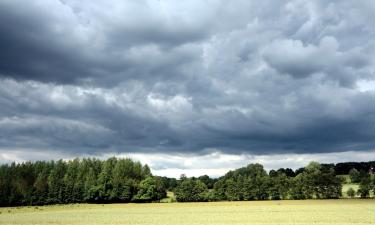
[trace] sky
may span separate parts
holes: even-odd
[[[111,156],[129,157],[149,164],[154,174],[177,177],[183,173],[189,176],[203,175],[220,176],[229,170],[253,163],[262,163],[267,170],[283,167],[300,168],[310,161],[329,162],[362,161],[375,160],[375,18],[375,0],[354,1],[296,0],[275,1],[238,0],[234,1],[214,0],[191,0],[187,1],[165,0],[0,0],[0,163],[30,160],[69,159],[77,157],[96,157],[104,159]]]

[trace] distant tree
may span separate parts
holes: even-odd
[[[140,162],[133,161],[129,159],[117,159],[113,157],[105,161],[94,159],[76,159],[68,161],[61,160],[48,162],[44,161],[19,163],[13,163],[9,165],[0,165],[0,206],[34,205],[89,202],[96,203],[126,202],[131,201],[138,192],[138,188],[142,188],[141,195],[143,191],[152,189],[156,187],[156,195],[152,196],[153,201],[165,195],[158,191],[163,184],[159,179],[153,177],[147,165],[143,166]],[[148,181],[140,182],[147,178],[154,181],[152,188],[144,189]]]
[[[207,192],[208,190],[205,184],[199,180],[195,180],[191,178],[184,178],[182,182],[180,183],[176,189],[175,196],[176,194],[176,200],[180,202],[192,202],[207,201],[206,196],[207,196]]]
[[[291,180],[290,198],[296,200],[309,198],[309,192],[307,195],[306,190],[305,178],[303,174],[301,174],[303,173],[299,174]]]
[[[300,168],[295,171],[295,176],[297,176],[299,174],[303,173],[305,169],[306,168]]]
[[[112,180],[113,188],[111,192],[111,199],[115,201],[126,202],[131,201],[133,196],[137,193],[137,184],[141,181],[142,175],[141,176],[142,171],[142,167],[139,162],[134,162],[130,159],[122,159],[117,161],[115,166],[113,170]]]
[[[370,175],[366,174],[368,175],[363,177],[362,178],[360,182],[359,188],[357,194],[362,198],[368,198],[370,195],[370,191],[372,188],[371,179]]]
[[[139,161],[135,162],[129,158],[125,159],[122,159],[122,161],[127,161],[129,170],[125,173],[134,179],[139,181],[144,179],[148,176],[149,175],[146,175],[151,173],[149,168],[148,167],[147,169],[148,165],[145,169]],[[144,171],[147,170],[149,171]]]
[[[0,168],[0,206],[7,206],[9,203],[9,199],[11,187],[11,181],[10,183],[12,173],[11,172],[10,167],[7,165],[1,165]]]
[[[289,179],[284,173],[278,172],[277,173],[274,177],[270,177],[270,181],[269,194],[271,199],[276,200],[283,199],[287,199],[288,197],[290,185],[290,183]]]
[[[34,195],[33,195],[35,190],[33,185],[35,181],[36,178],[33,165],[31,162],[25,162],[15,167],[16,175],[13,182],[17,185],[14,185],[18,194],[19,199],[17,200],[22,204],[32,204],[35,200]]]
[[[314,196],[325,199],[331,199],[335,198],[336,199],[341,197],[342,193],[342,186],[343,180],[336,176],[336,175],[333,168],[329,168],[325,167],[327,168],[322,168],[321,172],[319,176],[315,178],[317,183],[316,184],[318,187],[318,189]]]
[[[174,190],[177,186],[177,179],[175,178],[171,178],[163,176],[164,177],[159,177],[163,183],[166,189],[170,191],[174,191]]]
[[[187,178],[186,174],[181,174],[180,177],[180,181],[184,181],[186,178],[187,180]]]
[[[99,195],[99,191],[97,186],[97,176],[95,173],[94,169],[90,167],[87,174],[85,178],[84,187],[84,195],[83,197],[86,202],[94,202],[98,200]]]
[[[357,169],[353,168],[349,171],[349,176],[352,183],[359,183],[361,180],[361,175],[359,171]]]
[[[283,173],[288,177],[295,177],[296,175],[294,171],[292,169],[288,168],[284,169],[285,168],[281,168],[276,171],[279,173]]]
[[[363,171],[368,172],[371,167],[375,167],[375,161],[371,161],[367,162],[353,162],[337,163],[334,168],[337,175],[345,175],[349,174],[349,171],[354,168],[358,171]]]
[[[336,177],[335,172],[332,165],[327,164],[324,166],[322,166],[318,163],[312,161],[309,165],[304,168],[303,172],[299,173],[294,179],[293,177],[290,193],[292,199],[307,199],[315,197],[316,198],[337,198],[341,197],[342,181],[340,178]]]
[[[151,172],[151,171],[148,165],[146,163],[142,168],[142,179],[144,179],[152,175]]]
[[[207,175],[203,175],[197,178],[204,183],[206,185],[208,189],[212,189],[214,185],[214,184],[216,181],[216,179],[213,179],[211,178]]]
[[[117,160],[116,158],[112,157],[103,162],[102,170],[98,176],[98,180],[97,185],[98,195],[99,195],[97,199],[104,202],[106,201],[110,201],[112,200],[112,196],[116,194],[117,194],[117,190],[113,190],[113,177],[112,173],[116,164]],[[116,198],[118,196],[117,195],[114,197]]]
[[[35,181],[33,185],[34,187],[34,203],[38,205],[45,204],[47,203],[46,200],[48,197],[48,177],[50,172],[50,168],[49,168],[47,163],[42,162],[38,162],[35,164],[36,168],[36,172],[37,176]]]
[[[60,203],[58,204],[64,203],[65,195],[65,187],[64,178],[67,167],[65,162],[63,160],[59,160],[54,164],[52,169],[48,178],[48,183],[49,197],[48,202],[49,204],[53,204]]]
[[[255,196],[257,200],[266,200],[269,198],[269,194],[270,180],[268,176],[258,176],[254,178],[255,186]]]
[[[351,174],[360,176],[358,195],[363,198],[369,197],[371,192],[375,190],[375,177],[371,177],[368,173],[368,168],[373,167],[375,162],[360,163],[328,164],[311,163],[304,168],[297,170],[295,174],[290,168],[285,169],[273,170],[267,173],[261,164],[252,164],[229,172],[216,180],[206,175],[195,178],[188,178],[182,175],[180,180],[164,177],[153,177],[149,167],[131,159],[118,159],[113,157],[103,161],[96,159],[78,159],[67,161],[60,160],[47,162],[43,161],[35,162],[15,163],[0,165],[0,206],[35,205],[46,204],[87,202],[96,203],[128,202],[132,201],[139,202],[157,201],[165,196],[166,189],[175,191],[177,201],[252,200],[280,199],[337,198],[341,197],[342,181],[337,174],[338,168],[343,172],[349,172],[350,168],[354,168]],[[348,196],[353,196],[353,190],[348,190]],[[209,190],[208,186],[214,188]]]
[[[63,178],[64,186],[64,199],[63,199],[65,203],[76,202],[82,202],[83,200],[83,187],[82,180],[79,179],[78,174],[79,176],[80,163],[79,159],[75,159],[75,160],[68,162],[67,167],[65,174]]]
[[[248,166],[231,171],[226,174],[215,183],[214,188],[214,195],[217,200],[224,200],[224,199],[233,201],[242,200],[268,199],[269,195],[269,191],[270,181],[269,177],[267,173],[264,169],[262,165],[258,164],[249,164]]]
[[[243,200],[255,200],[256,198],[255,187],[255,183],[253,181],[253,177],[252,179],[249,175],[248,177],[245,177],[243,183],[243,191],[242,189],[243,196]]]
[[[150,176],[140,182],[139,186],[139,190],[137,194],[133,197],[133,201],[140,202],[150,202],[154,201],[159,200],[166,197],[166,189],[162,181],[159,177],[152,177]]]
[[[212,199],[219,200],[226,200],[226,183],[224,179],[220,179],[216,182],[215,182],[213,190],[213,194],[214,198]]]
[[[306,188],[310,187],[310,189],[312,192],[308,197],[310,198],[314,196],[317,198],[339,198],[342,194],[342,180],[336,176],[335,172],[333,168],[330,164],[326,164],[322,167],[319,163],[311,162],[305,169],[305,171],[301,174],[304,174],[306,179],[304,183],[308,186]]]
[[[362,198],[368,198],[370,194],[370,188],[367,186],[363,186],[359,188],[357,192],[358,195]]]
[[[177,179],[173,178],[170,178],[166,181],[168,181],[167,184],[167,186],[166,186],[168,190],[174,190],[177,186]]]
[[[296,176],[295,172],[291,169],[290,168],[286,168],[285,171],[286,176],[291,177],[295,177]]]
[[[225,183],[226,188],[225,195],[227,200],[232,201],[236,201],[241,200],[241,193],[240,188],[238,184],[240,182],[237,182],[232,179],[227,179]]]
[[[278,174],[278,172],[274,170],[270,170],[269,172],[269,176],[272,177],[272,178],[277,176]]]
[[[356,194],[355,190],[353,188],[349,188],[347,191],[347,196],[351,198],[354,198]]]

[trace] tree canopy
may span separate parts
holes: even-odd
[[[127,158],[123,160],[113,157],[106,160],[90,159],[76,159],[68,161],[61,160],[55,161],[43,161],[6,164],[0,166],[0,206],[55,204],[91,202],[92,203],[134,202],[155,202],[166,197],[166,190],[175,192],[176,200],[180,202],[215,201],[226,200],[230,201],[251,200],[309,199],[313,198],[322,199],[340,198],[343,180],[336,172],[337,165],[312,162],[305,167],[294,171],[288,168],[283,168],[267,172],[261,164],[250,164],[245,167],[230,171],[220,178],[211,178],[206,175],[188,178],[183,174],[180,179],[153,176],[149,167],[140,163]],[[354,168],[348,170],[352,181],[360,183],[357,195],[363,198],[367,198],[371,192],[375,191],[375,176],[370,176],[368,172]],[[354,189],[346,193],[351,197],[355,197]],[[361,165],[370,165],[363,162]]]
[[[166,189],[160,178],[152,176],[150,169],[147,165],[143,165],[130,159],[118,159],[113,157],[103,161],[96,159],[76,159],[69,161],[39,161],[34,163],[28,162],[16,164],[4,165],[0,165],[0,206],[28,205],[55,204],[88,202],[97,203],[128,202],[134,201],[139,202],[157,201],[166,196]]]

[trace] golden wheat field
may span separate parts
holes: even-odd
[[[99,205],[84,204],[53,206],[35,207],[0,208],[0,224],[19,225],[41,225],[60,224],[68,225],[72,224],[83,225],[90,225],[105,224],[109,225],[122,224],[143,225],[147,224],[164,225],[186,225],[219,224],[225,225],[238,224],[236,225],[251,224],[268,225],[273,224],[277,225],[290,224],[306,225],[315,224],[329,224],[346,225],[350,224],[363,225],[375,224],[375,200],[317,200],[295,201],[264,201],[197,203],[170,203],[148,204],[121,204]]]

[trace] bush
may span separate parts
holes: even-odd
[[[353,188],[349,188],[347,191],[347,196],[351,198],[354,198],[356,194],[354,189]]]
[[[179,202],[194,202],[207,201],[207,194],[208,190],[205,184],[199,180],[195,180],[190,178],[185,178],[178,186],[176,189],[176,200]]]
[[[366,187],[363,187],[361,188],[357,191],[357,193],[361,198],[367,198],[369,197],[369,193],[370,189]]]
[[[352,183],[359,183],[361,180],[361,175],[359,171],[356,169],[354,168],[350,170],[349,173],[350,178]]]

